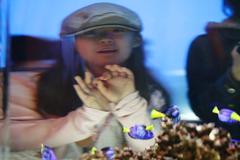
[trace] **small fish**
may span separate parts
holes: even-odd
[[[135,139],[139,139],[144,140],[151,139],[155,136],[154,135],[152,131],[154,129],[153,125],[146,126],[144,125],[137,125],[130,127],[130,129],[125,127],[123,128],[123,132],[126,133],[128,133],[129,136]]]
[[[180,121],[180,112],[179,108],[175,105],[169,107],[165,110],[167,111],[164,111],[165,114],[172,119],[174,123],[176,123]]]
[[[107,160],[113,160],[115,156],[115,152],[113,148],[111,147],[105,147],[101,149],[101,150],[105,156],[106,158],[107,156]]]
[[[41,146],[41,150],[42,160],[57,160],[55,153],[54,153],[53,149],[48,146],[42,144]]]
[[[212,111],[213,113],[218,114],[218,117],[220,121],[225,122],[230,124],[238,122],[240,122],[240,115],[234,111],[229,109],[224,108],[219,111],[219,110],[217,106],[215,106]]]
[[[172,119],[173,122],[176,123],[180,121],[180,112],[177,106],[173,105],[175,106],[168,107],[164,113],[156,110],[154,108],[151,112],[151,117],[152,119],[163,118],[167,117],[171,119]]]
[[[231,139],[231,143],[233,143],[240,144],[240,139]]]

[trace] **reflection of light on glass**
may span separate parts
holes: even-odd
[[[5,15],[6,9],[5,11],[4,6],[6,2],[3,2],[6,0],[1,0],[0,2],[1,12],[0,14],[1,18],[1,22],[0,27],[1,31],[0,36],[0,68],[4,68],[6,65],[5,58],[6,60],[7,43],[6,45],[7,41],[6,38],[7,34],[6,29],[7,23],[5,18],[6,14]]]
[[[8,22],[8,9],[9,5],[8,4],[9,0],[0,0],[0,51],[0,158],[1,160],[5,160],[9,159],[9,150],[10,150],[8,146],[9,142],[8,124],[9,124],[7,116],[7,106],[8,98],[7,94],[8,88],[8,59],[9,59],[8,55],[9,49],[8,51],[9,45],[9,40],[8,35],[9,31]]]
[[[198,121],[199,119],[193,112],[189,111],[189,106],[180,106],[182,107],[180,111],[181,115],[181,119],[184,120],[189,121],[187,120],[192,121]]]
[[[164,72],[165,75],[174,76],[186,76],[186,73],[184,69],[175,69],[173,70],[169,70],[166,72]]]
[[[169,90],[168,90],[172,96],[173,105],[174,104],[175,104],[179,107],[181,116],[181,120],[192,121],[196,121],[200,119],[192,112],[189,102],[188,103],[187,90],[188,86],[187,85],[186,74],[185,70],[181,69],[175,69],[173,70],[168,70],[162,73],[166,79],[167,79],[166,84],[169,84]]]
[[[8,27],[8,5],[7,0],[0,0],[0,22],[1,20],[0,27],[0,68],[1,74],[0,76],[2,93],[1,96],[1,104],[0,104],[4,114],[5,115],[7,107],[7,95],[8,77],[8,63],[7,63],[9,58],[8,56],[9,48],[8,41],[9,43],[8,32],[9,34]]]

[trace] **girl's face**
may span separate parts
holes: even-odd
[[[75,40],[75,46],[78,53],[88,66],[95,66],[102,67],[108,64],[116,64],[120,65],[122,64],[127,60],[131,53],[133,47],[136,46],[136,41],[137,37],[133,32],[120,28],[106,28],[104,29],[99,29],[87,32],[83,34],[77,36]]]

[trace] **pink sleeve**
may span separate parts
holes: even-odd
[[[144,125],[151,125],[152,123],[150,119],[149,115],[147,111],[147,101],[138,94],[138,92],[134,92],[123,99],[115,106],[114,110],[114,114],[115,114],[117,118],[123,126],[129,128],[137,124]],[[147,140],[139,140],[131,138],[128,134],[125,135],[127,142],[128,146],[137,151],[142,151],[147,148],[151,146],[155,143],[155,138],[154,138]],[[155,136],[157,135],[158,131],[157,132],[156,129],[153,131]]]
[[[105,119],[109,113],[85,107],[83,107],[69,113],[66,117],[48,119],[36,120],[19,121],[15,120],[10,121],[10,125],[11,145],[12,149],[16,150],[31,149],[38,147],[42,144],[46,144],[53,147],[55,146],[59,146],[74,142],[83,140],[95,134],[96,130],[95,128],[97,124],[98,124],[105,120]]]
[[[95,131],[95,125],[100,123],[105,120],[105,119],[109,113],[85,107],[82,107],[74,111],[69,113],[67,116],[63,117],[47,119],[43,118],[37,111],[36,106],[35,94],[36,90],[36,83],[38,76],[38,74],[30,72],[11,73],[9,93],[10,93],[9,102],[9,109],[8,113],[10,121],[10,129],[11,149],[15,150],[32,149],[38,147],[42,144],[47,144],[51,146],[57,146],[83,140],[93,135]],[[3,125],[3,121],[0,121],[0,137],[4,130],[2,129]]]

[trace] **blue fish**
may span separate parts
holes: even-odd
[[[163,118],[167,117],[171,119],[174,123],[178,123],[180,120],[180,112],[177,106],[175,105],[170,107],[169,107],[163,112],[158,111],[154,109],[151,112],[151,118],[154,119],[159,118]]]
[[[171,118],[174,123],[175,123],[179,122],[181,118],[180,117],[180,112],[179,108],[175,105],[168,107],[164,113],[170,118]]]
[[[111,147],[105,147],[101,149],[101,150],[107,159],[108,160],[113,160],[115,156],[115,152],[113,148]]]
[[[42,144],[41,146],[41,150],[42,160],[57,160],[55,153],[54,153],[53,149],[48,146]]]
[[[231,143],[233,143],[240,144],[240,139],[231,139]]]
[[[123,132],[126,133],[128,133],[129,136],[135,139],[139,139],[144,140],[151,139],[155,136],[154,135],[152,131],[153,129],[153,125],[146,126],[144,125],[137,125],[130,127],[130,129],[125,127],[123,128]]]
[[[233,123],[240,122],[240,118],[239,114],[238,114],[232,110],[225,108],[224,108],[220,110],[219,110],[217,106],[215,106],[212,111],[213,113],[218,114],[218,117],[220,121],[231,124]]]

